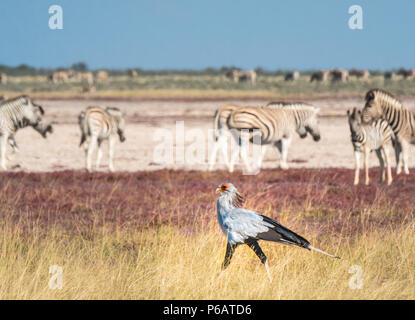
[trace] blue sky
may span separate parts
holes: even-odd
[[[37,67],[50,67],[69,66],[76,61],[84,61],[92,68],[125,68],[136,67],[146,69],[198,69],[233,65],[245,68],[285,69],[350,68],[388,69],[400,67],[415,68],[415,1],[409,0],[358,0],[354,1],[336,0],[285,0],[232,0],[118,0],[0,0],[0,37],[1,41],[0,64],[15,65],[24,63]],[[63,30],[50,30],[48,26],[49,16],[48,9],[53,3],[63,7]],[[348,26],[349,17],[348,8],[356,3],[363,8],[363,30],[350,30]]]

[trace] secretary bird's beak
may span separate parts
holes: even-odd
[[[216,188],[216,193],[221,193],[223,191],[221,187],[220,186]]]

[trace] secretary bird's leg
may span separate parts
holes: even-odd
[[[222,269],[217,279],[219,280],[222,276],[225,270],[228,266],[229,265],[236,248],[239,245],[235,244],[232,244],[228,242],[227,245],[226,252],[224,260],[222,264]]]
[[[264,265],[267,272],[267,273],[270,283],[272,283],[272,278],[269,269],[266,256],[259,245],[257,241],[252,239],[248,239],[245,243],[252,249]]]

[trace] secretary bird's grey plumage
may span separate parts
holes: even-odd
[[[237,246],[241,244],[247,244],[256,254],[261,261],[265,266],[270,283],[272,280],[268,265],[266,256],[259,245],[257,240],[271,241],[291,245],[295,245],[310,250],[316,251],[334,258],[339,258],[338,256],[334,256],[311,246],[309,241],[270,218],[253,211],[241,208],[243,202],[243,198],[232,183],[226,183],[219,186],[215,191],[221,194],[217,201],[217,216],[220,227],[227,238],[227,247],[225,257],[219,279],[229,264]]]

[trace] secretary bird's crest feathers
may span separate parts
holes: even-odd
[[[234,197],[232,203],[232,205],[238,208],[241,208],[243,206],[245,198],[244,200],[244,198],[241,194],[237,192]]]

